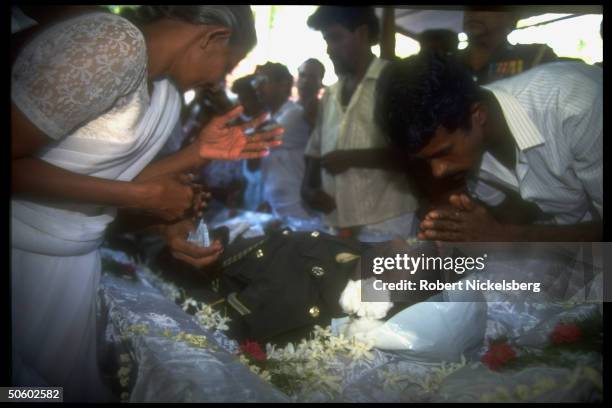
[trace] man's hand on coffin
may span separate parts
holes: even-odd
[[[161,218],[166,221],[172,221],[181,218],[189,211],[193,209],[194,203],[194,186],[191,182],[193,179],[193,175],[187,174],[167,174],[137,183],[144,193],[140,195],[139,201],[134,207],[146,210],[152,214]]]
[[[322,157],[321,162],[321,167],[333,175],[339,174],[344,172],[348,170],[354,163],[352,159],[350,151],[337,150],[329,153]]]
[[[503,226],[494,219],[485,207],[474,202],[465,194],[454,194],[449,197],[450,206],[441,207],[433,210],[426,214],[425,218],[420,225],[420,231],[417,237],[424,240],[476,242],[480,241],[499,242],[507,240],[505,236]]]
[[[213,241],[210,247],[200,247],[187,241],[188,236],[191,231],[195,231],[195,226],[191,220],[182,220],[173,224],[168,224],[162,228],[162,235],[170,249],[171,254],[177,259],[187,263],[195,267],[200,268],[211,264],[215,262],[223,251],[223,247],[218,240]]]
[[[268,156],[270,148],[283,144],[278,138],[285,130],[281,127],[266,131],[261,131],[247,137],[245,133],[248,129],[256,128],[266,120],[267,114],[263,114],[256,118],[243,124],[231,126],[227,124],[241,115],[243,108],[239,106],[226,113],[211,120],[202,130],[197,139],[199,155],[204,159],[234,160],[258,158]]]

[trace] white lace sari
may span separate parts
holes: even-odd
[[[43,150],[38,157],[51,164],[81,174],[113,180],[131,180],[148,164],[163,145],[178,121],[180,103],[178,91],[166,80],[156,82],[150,98],[147,91],[146,48],[141,32],[124,18],[104,13],[93,13],[69,20],[44,31],[21,52],[12,70],[12,100],[35,125],[56,141]],[[34,201],[13,198],[11,202],[12,263],[11,268],[12,303],[13,379],[15,385],[64,386],[64,399],[83,401],[104,398],[96,363],[96,293],[100,272],[100,257],[98,252],[106,227],[114,218],[115,210],[107,207],[82,204]]]

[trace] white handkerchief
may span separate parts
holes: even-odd
[[[195,232],[190,232],[188,237],[188,241],[193,243],[201,247],[209,247],[210,243],[209,232],[206,223],[201,219]]]

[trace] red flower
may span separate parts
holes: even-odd
[[[254,359],[258,361],[263,361],[267,359],[265,352],[260,347],[259,343],[247,340],[240,345],[240,350],[244,353],[250,355]]]
[[[514,349],[507,343],[503,342],[504,343],[494,343],[490,344],[489,349],[483,356],[480,361],[493,370],[498,370],[509,361],[516,357],[516,353]]]
[[[551,341],[555,344],[569,343],[573,343],[579,340],[582,334],[580,329],[574,324],[566,324],[558,323],[553,330],[550,335]]]

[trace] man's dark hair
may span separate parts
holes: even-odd
[[[379,23],[373,8],[371,7],[354,7],[332,6],[321,6],[308,18],[307,23],[310,28],[321,31],[333,24],[338,24],[344,27],[353,33],[356,28],[363,25],[367,25],[368,29],[370,46],[378,43],[379,39]]]
[[[436,45],[440,47],[440,49],[436,50],[446,54],[456,52],[458,45],[458,34],[452,30],[444,29],[430,29],[422,32],[418,38],[421,45],[421,49],[424,53],[430,46]]]
[[[321,72],[321,78],[323,78],[325,74],[325,68],[324,66],[318,59],[314,58],[310,58],[306,60],[302,65],[309,64],[313,64],[318,67]]]
[[[256,67],[256,72],[264,75],[274,82],[286,81],[292,84],[294,79],[286,66],[280,63],[271,62],[267,62],[264,64]]]
[[[443,56],[429,51],[400,61],[389,63],[382,71],[377,83],[375,109],[375,120],[393,144],[411,153],[415,153],[422,149],[430,140],[438,126],[442,125],[450,131],[462,128],[467,130],[471,128],[470,113],[472,104],[479,100],[480,92],[469,71],[459,60],[452,56]]]

